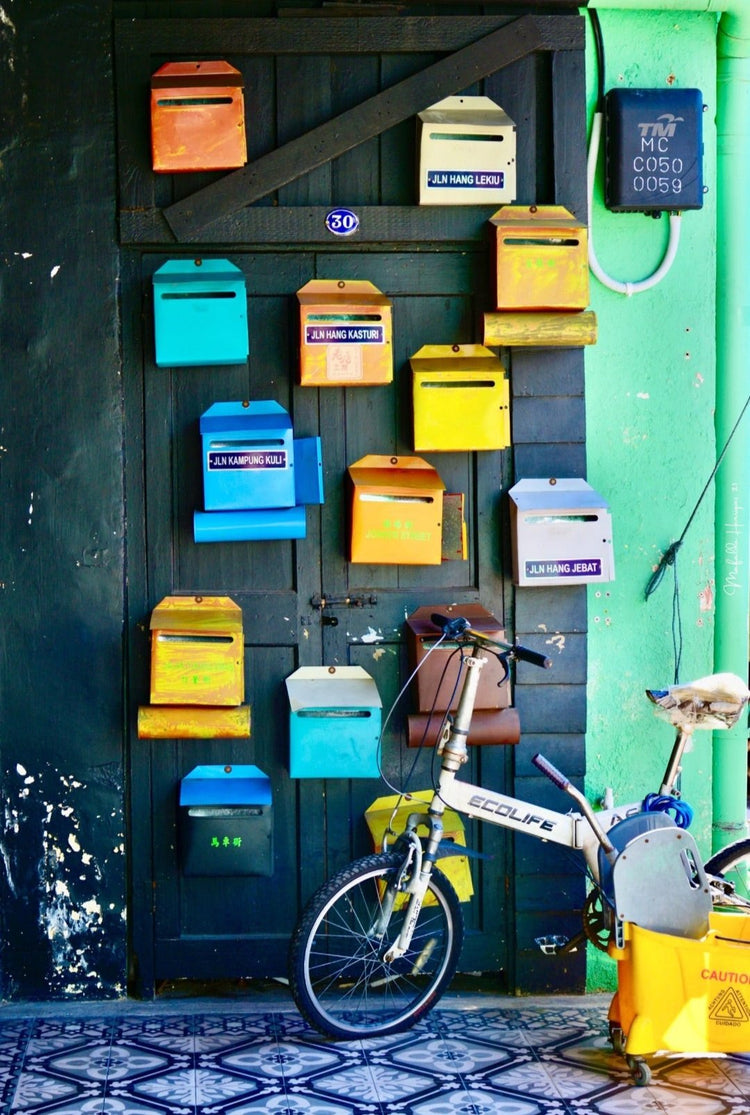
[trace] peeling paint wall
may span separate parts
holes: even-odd
[[[683,214],[681,242],[672,270],[656,288],[628,297],[614,293],[592,278],[591,303],[599,322],[599,340],[586,354],[587,456],[589,482],[611,502],[617,581],[589,589],[589,663],[586,791],[595,803],[613,786],[616,802],[640,799],[647,790],[656,790],[673,740],[670,728],[655,719],[643,690],[672,683],[675,670],[674,569],[668,569],[660,585],[647,601],[644,592],[662,554],[683,532],[714,466],[715,338],[716,17],[707,13],[599,11],[606,54],[605,91],[614,87],[700,88],[704,102],[704,182],[708,188],[702,210]],[[679,553],[676,567],[682,637],[679,676],[684,682],[712,671],[714,574],[713,487],[700,505]],[[634,281],[649,275],[660,262],[667,241],[667,222],[638,214],[611,214],[602,206],[602,153],[592,215],[597,256],[604,269],[616,279]],[[705,852],[709,846],[711,795],[710,733],[697,733],[693,752],[686,758],[682,792],[699,817],[691,829]],[[589,987],[614,986],[613,963],[590,949]],[[591,36],[586,46],[590,113],[595,103],[595,58]]]
[[[0,761],[3,820],[0,833],[0,997],[5,998],[115,997],[125,992],[126,966],[122,673],[124,599],[122,408],[118,342],[113,103],[110,5],[0,3],[0,72],[4,97],[0,127],[0,185],[6,202],[0,205],[0,589]]]

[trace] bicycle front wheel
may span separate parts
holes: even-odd
[[[447,877],[434,868],[407,954],[389,964],[383,957],[401,932],[409,896],[401,892],[386,925],[383,918],[383,900],[388,884],[394,882],[404,861],[400,853],[374,854],[354,862],[331,878],[311,899],[291,939],[289,971],[291,993],[301,1014],[312,1026],[331,1037],[354,1038],[392,1034],[409,1028],[435,1005],[455,973],[463,938],[463,919],[459,901]]]
[[[705,869],[708,875],[719,876],[732,885],[734,892],[734,901],[728,901],[726,905],[750,906],[750,839],[744,839],[733,843],[721,849],[706,862]],[[719,897],[716,901],[717,905],[724,905]]]

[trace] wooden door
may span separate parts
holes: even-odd
[[[422,345],[482,342],[482,314],[490,305],[489,253],[484,229],[494,207],[420,207],[413,205],[413,118],[378,133],[369,113],[369,139],[313,168],[296,161],[294,173],[250,206],[217,198],[217,219],[196,227],[191,205],[196,186],[222,186],[206,175],[157,177],[150,172],[144,118],[132,109],[156,66],[168,58],[222,53],[242,68],[262,110],[254,119],[250,149],[267,187],[274,167],[262,155],[437,59],[512,22],[508,16],[484,20],[241,20],[218,23],[160,20],[128,21],[118,28],[118,95],[127,451],[131,727],[129,741],[133,963],[135,986],[148,995],[161,979],[281,975],[289,936],[303,902],[332,871],[371,848],[363,811],[380,794],[431,786],[429,755],[405,746],[409,694],[383,732],[382,779],[289,778],[288,708],[283,680],[300,665],[359,664],[374,677],[386,711],[408,676],[404,637],[405,618],[419,606],[479,601],[512,628],[508,553],[501,498],[512,480],[511,451],[425,454],[450,491],[465,493],[469,557],[435,566],[349,564],[346,469],[364,453],[413,454],[409,359]],[[198,418],[213,402],[273,399],[290,411],[295,435],[322,437],[325,502],[307,509],[307,536],[301,540],[195,544],[191,518],[203,495]],[[135,731],[135,709],[148,699],[149,615],[159,600],[172,593],[230,595],[243,609],[246,697],[253,711],[250,740],[140,740]],[[515,62],[498,54],[498,73],[484,60],[488,80],[468,86],[497,100],[519,124],[518,165],[521,201],[556,200],[576,208],[584,193],[558,198],[558,185],[575,182],[558,90],[582,91],[578,17],[539,17],[543,31]],[[274,859],[272,876],[195,877],[182,872],[177,794],[181,778],[195,765],[250,762],[269,775],[273,796]],[[250,356],[246,366],[157,369],[153,357],[152,275],[165,260],[203,255],[227,258],[242,270],[247,284]],[[393,301],[394,382],[386,387],[313,388],[298,386],[297,291],[312,278],[369,280]],[[514,943],[512,845],[497,827],[479,831],[467,824],[468,843],[492,857],[472,863],[476,896],[465,908],[469,931],[461,962],[464,970],[509,970]],[[511,747],[474,748],[465,776],[507,792],[513,784]],[[324,229],[328,208],[345,202],[363,218],[357,237],[339,241]],[[549,155],[552,104],[560,124],[560,145]],[[556,42],[564,50],[557,68],[547,64]]]

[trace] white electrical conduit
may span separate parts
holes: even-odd
[[[611,290],[629,296],[649,289],[661,281],[669,271],[676,256],[680,238],[681,226],[681,214],[669,214],[669,241],[663,258],[658,268],[648,278],[635,282],[622,282],[611,277],[603,269],[597,259],[594,246],[592,220],[594,184],[600,144],[603,116],[602,112],[596,112],[593,117],[587,164],[588,232],[588,258],[591,271],[600,282]]]

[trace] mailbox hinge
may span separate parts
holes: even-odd
[[[310,602],[313,608],[321,610],[328,607],[362,607],[366,605],[373,605],[377,604],[377,594],[365,594],[351,595],[345,594],[339,595],[319,594],[315,593],[311,598]]]

